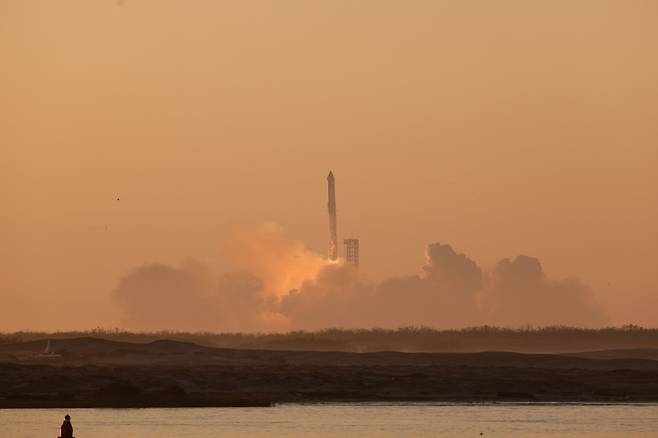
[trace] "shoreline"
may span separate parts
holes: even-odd
[[[264,408],[272,408],[292,406],[336,406],[393,407],[417,406],[432,407],[472,407],[495,406],[522,407],[552,407],[556,406],[571,407],[582,406],[603,407],[607,406],[650,407],[658,407],[658,400],[647,402],[601,402],[589,401],[585,402],[573,401],[557,401],[553,402],[547,401],[536,402],[504,401],[361,401],[299,402],[280,402],[269,405],[234,405],[216,406],[212,405],[186,406],[142,406],[126,407],[88,406],[33,406],[11,407],[0,407],[0,411],[23,410],[45,410],[64,409],[87,410],[132,410],[169,409],[173,410],[182,409],[217,409]]]
[[[524,393],[519,392],[512,395],[498,391],[487,396],[465,393],[460,395],[439,393],[419,395],[414,393],[421,382],[411,382],[408,391],[394,395],[384,395],[375,390],[368,393],[355,394],[351,392],[353,388],[336,389],[332,392],[271,390],[250,393],[237,391],[222,393],[183,393],[175,395],[165,395],[161,393],[115,396],[99,396],[97,391],[82,393],[64,400],[59,397],[60,393],[56,392],[0,397],[0,409],[105,409],[192,408],[207,408],[272,407],[290,405],[380,405],[402,406],[406,405],[467,406],[500,405],[509,406],[547,406],[551,405],[580,406],[594,405],[599,406],[631,405],[642,406],[658,405],[658,397],[653,393],[642,392],[635,394],[597,396],[593,394],[564,395],[528,392]]]

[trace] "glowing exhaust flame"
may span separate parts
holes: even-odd
[[[315,279],[321,269],[329,263],[327,259],[307,249],[303,242],[286,238],[278,225],[271,223],[266,223],[254,230],[244,230],[238,234],[233,246],[233,253],[237,255],[238,266],[252,273],[263,281],[262,296],[266,298],[274,297],[279,298],[288,294],[291,290],[300,288],[304,282]]]

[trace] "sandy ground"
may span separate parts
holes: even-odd
[[[281,402],[386,401],[510,401],[631,402],[658,401],[658,363],[655,350],[627,350],[561,355],[496,352],[468,353],[403,353],[391,352],[369,353],[238,350],[212,348],[167,340],[144,344],[123,343],[91,338],[51,341],[52,356],[43,355],[46,340],[0,346],[0,407],[136,407],[159,406],[263,406]]]

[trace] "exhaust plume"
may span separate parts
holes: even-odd
[[[592,300],[591,291],[575,279],[553,280],[545,274],[538,259],[522,255],[513,259],[503,259],[487,274],[475,262],[446,244],[428,244],[425,263],[417,274],[389,278],[379,283],[372,282],[354,266],[342,263],[333,263],[306,248],[302,242],[287,239],[278,226],[267,224],[255,230],[242,232],[231,245],[238,269],[218,275],[196,261],[187,261],[177,268],[159,264],[148,264],[133,270],[121,279],[115,291],[116,299],[122,309],[126,327],[139,329],[213,330],[220,331],[261,331],[308,330],[332,327],[396,327],[412,325],[425,325],[438,328],[456,328],[475,325],[494,324],[506,326],[567,324],[581,326],[600,326],[607,322],[605,315]]]

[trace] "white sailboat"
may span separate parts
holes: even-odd
[[[46,347],[43,353],[37,354],[36,357],[41,358],[54,358],[61,357],[61,355],[59,354],[54,353],[51,348],[51,342],[50,338],[47,342]]]

